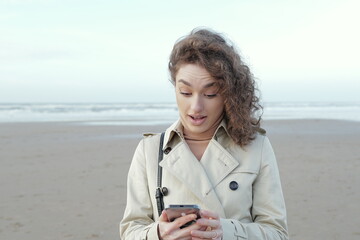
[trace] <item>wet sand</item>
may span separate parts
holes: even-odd
[[[0,188],[1,192],[0,211],[0,239],[27,239],[31,240],[46,239],[119,239],[118,228],[125,207],[126,197],[126,179],[133,152],[143,132],[160,132],[167,126],[94,126],[75,123],[2,123],[0,127]],[[360,239],[360,186],[360,122],[321,120],[280,120],[264,122],[264,126],[277,155],[288,213],[288,222],[291,240],[345,239],[350,240]]]

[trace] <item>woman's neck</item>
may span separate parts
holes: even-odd
[[[183,132],[185,140],[200,141],[210,141],[213,136],[222,119],[222,115],[209,129],[204,132],[200,133],[195,133],[190,131],[184,127]]]
[[[208,130],[202,133],[195,133],[188,131],[185,127],[183,130],[184,137],[190,149],[197,159],[200,161],[208,145],[214,134],[222,119],[222,117],[220,117]]]

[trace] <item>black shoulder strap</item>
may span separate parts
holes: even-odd
[[[158,159],[158,164],[157,183],[157,187],[155,196],[157,201],[157,207],[159,216],[160,216],[164,208],[163,195],[161,186],[162,174],[162,168],[159,163],[163,158],[163,152],[162,147],[163,149],[164,134],[166,133],[162,132],[161,134],[160,141]]]

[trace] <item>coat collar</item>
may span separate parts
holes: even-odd
[[[164,138],[164,149],[171,146],[172,150],[168,154],[164,155],[164,159],[160,163],[161,166],[178,179],[195,195],[202,201],[207,209],[218,209],[220,216],[225,218],[225,213],[221,203],[214,189],[221,181],[239,165],[238,161],[232,157],[227,148],[230,144],[231,140],[227,133],[225,120],[223,120],[220,124],[202,157],[201,161],[198,161],[189,148],[184,139],[182,133],[182,127],[180,119],[167,129]]]
[[[163,150],[164,150],[170,145],[168,145],[171,141],[175,141],[175,143],[179,143],[179,141],[184,141],[183,130],[183,126],[180,120],[179,118],[178,120],[171,125],[165,132]],[[223,119],[215,131],[213,139],[217,140],[220,138],[226,137],[230,138],[230,136],[227,130],[227,125],[225,119]],[[173,145],[175,144],[170,144]]]

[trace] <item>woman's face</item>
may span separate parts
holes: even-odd
[[[208,72],[205,68],[195,64],[185,64],[180,66],[175,78],[175,82],[176,98],[180,116],[183,125],[186,130],[194,134],[200,134],[214,128],[214,124],[219,123],[219,121],[222,116],[224,108],[224,99],[219,93],[219,88],[217,82]]]

